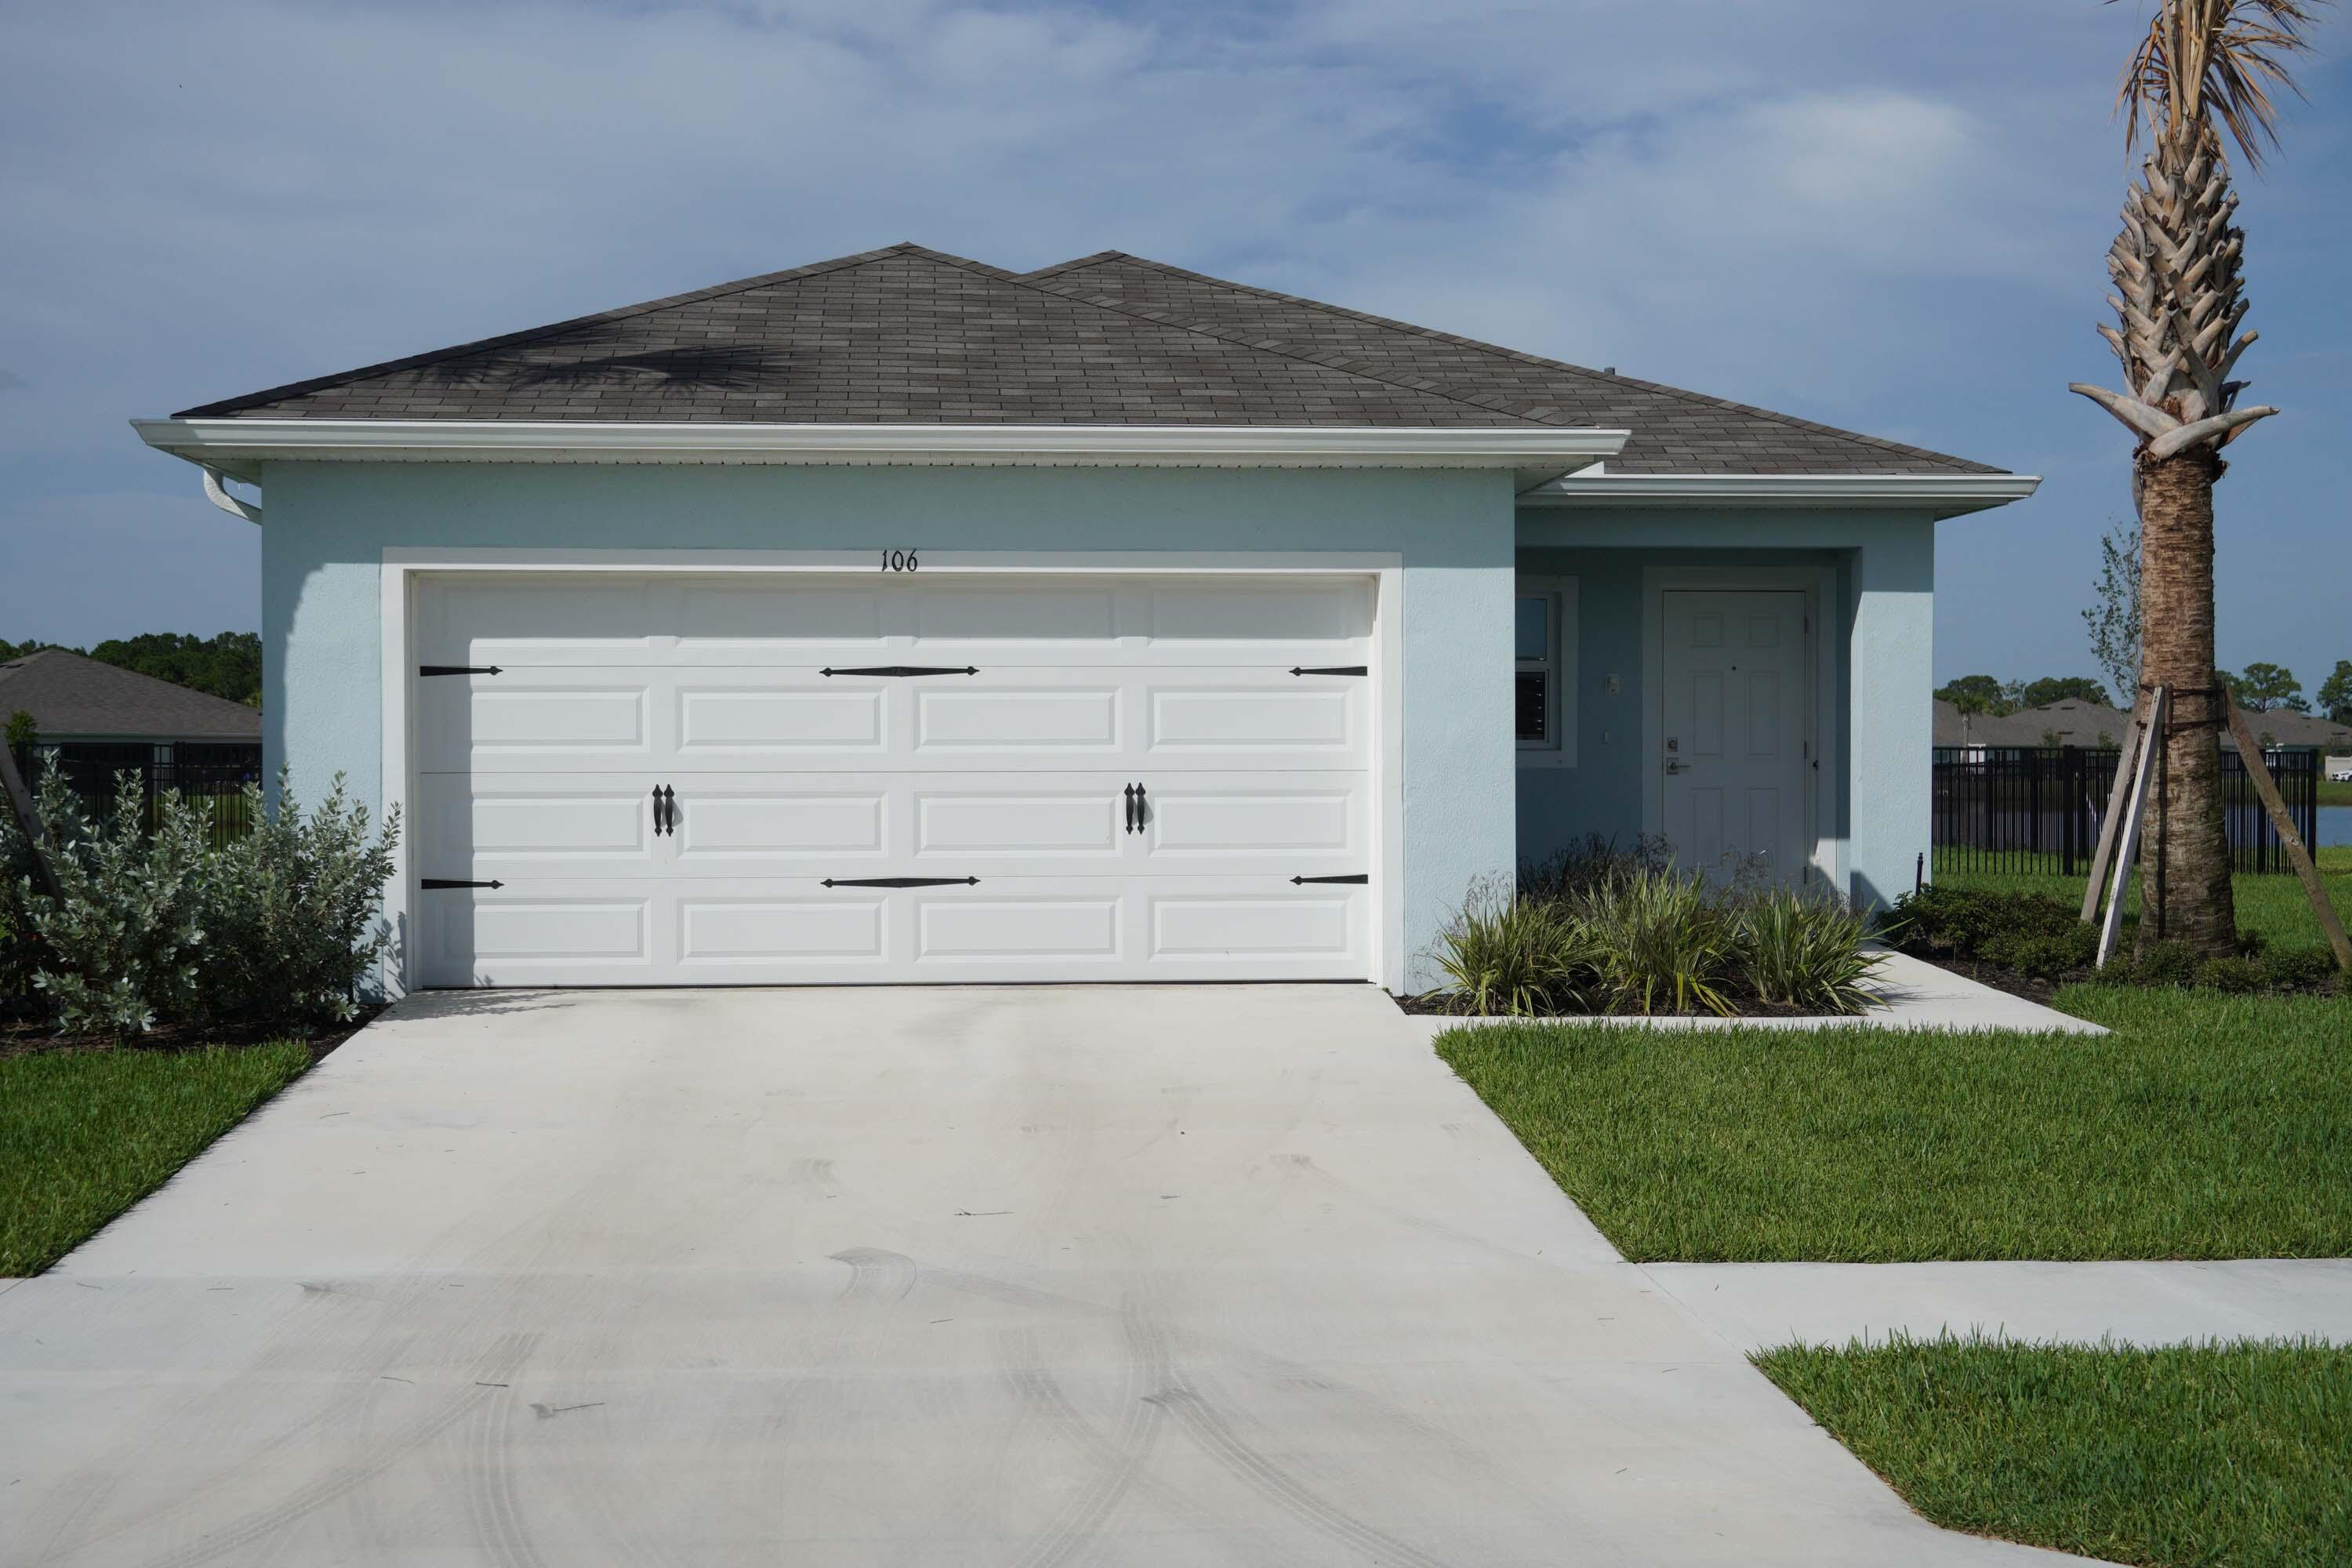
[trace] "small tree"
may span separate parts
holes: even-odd
[[[2338,659],[2331,675],[2320,686],[2317,692],[2318,706],[2330,721],[2341,723],[2352,723],[2352,659]]]
[[[2095,603],[2081,612],[2089,632],[2091,648],[2116,695],[2116,705],[2127,710],[2136,706],[2140,664],[2140,530],[2136,522],[2114,521],[2101,540],[2102,567],[2094,586]]]
[[[2299,681],[2284,668],[2269,662],[2250,663],[2241,674],[2219,673],[2239,707],[2250,711],[2265,712],[2282,709],[2300,712],[2308,711],[2309,706]]]

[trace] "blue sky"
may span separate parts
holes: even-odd
[[[0,228],[0,637],[88,641],[141,631],[253,628],[257,618],[256,531],[202,501],[192,468],[138,446],[128,417],[906,238],[1019,268],[1113,247],[2044,474],[2035,500],[1941,527],[1937,675],[2094,673],[2080,624],[2103,527],[2128,511],[2126,437],[2064,383],[2107,378],[2101,264],[2126,172],[2108,96],[2146,0],[1992,0],[1945,8],[1861,0],[1572,0],[1012,7],[896,0],[721,4],[294,5],[224,1],[31,7],[1,23],[14,70],[0,112],[10,195]],[[2352,104],[2336,16],[2268,176],[2242,183],[2257,345],[2241,368],[2285,415],[2250,432],[2221,491],[2220,658],[2285,662],[2311,687],[2352,649],[2342,451],[2352,424],[2352,316],[2341,289],[2352,251]]]

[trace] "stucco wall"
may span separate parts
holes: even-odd
[[[1528,509],[1520,514],[1518,563],[1528,574],[1576,576],[1579,589],[1578,760],[1573,767],[1528,766],[1517,771],[1517,819],[1520,857],[1534,861],[1590,831],[1631,841],[1644,829],[1643,720],[1654,697],[1643,686],[1643,583],[1645,569],[1786,567],[1826,574],[1828,584],[1817,644],[1829,665],[1830,692],[1821,728],[1838,753],[1820,781],[1820,827],[1827,855],[1850,895],[1868,902],[1887,902],[1911,888],[1916,854],[1928,847],[1932,755],[1930,731],[1934,521],[1916,514],[1851,511],[1811,513],[1779,509],[1736,512]],[[1619,679],[1616,695],[1604,689],[1612,673]]]
[[[1404,943],[1412,986],[1433,983],[1422,955],[1473,879],[1510,869],[1516,856],[1509,669],[1514,521],[1509,475],[1496,472],[949,468],[825,468],[279,463],[264,472],[264,748],[268,767],[289,763],[306,798],[341,771],[362,797],[382,804],[379,564],[385,546],[610,549],[851,549],[905,544],[938,551],[1381,551],[1402,557]]]

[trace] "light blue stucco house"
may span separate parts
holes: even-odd
[[[1970,462],[1108,253],[1022,275],[904,245],[256,394],[137,425],[150,444],[201,466],[214,500],[263,525],[267,753],[307,793],[336,773],[405,820],[402,868],[386,900],[401,940],[394,985],[1318,978],[1425,986],[1430,943],[1469,889],[1587,835],[1664,837],[1691,866],[1755,863],[1780,879],[1874,903],[1907,889],[1928,834],[1934,524],[2031,494],[2036,481]]]

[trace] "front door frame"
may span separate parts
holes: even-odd
[[[1807,858],[1808,879],[1818,877],[1842,894],[1844,889],[1845,838],[1837,831],[1833,807],[1838,793],[1822,783],[1842,777],[1841,726],[1823,720],[1838,710],[1838,662],[1825,657],[1825,611],[1837,603],[1837,572],[1834,564],[1813,565],[1646,566],[1643,573],[1642,824],[1644,836],[1658,837],[1664,831],[1664,595],[1670,591],[1801,591],[1806,595],[1804,661],[1810,669],[1802,731],[1811,766],[1806,770],[1808,819],[1813,824],[1812,845]]]
[[[1403,989],[1403,736],[1402,632],[1402,555],[1378,552],[989,552],[922,550],[922,574],[1309,575],[1366,577],[1375,584],[1373,662],[1370,668],[1371,760],[1376,774],[1371,792],[1370,981],[1401,994]],[[386,812],[397,805],[406,817],[413,798],[415,616],[418,583],[425,575],[506,573],[786,574],[865,574],[878,570],[876,550],[651,550],[476,547],[423,548],[386,546],[381,555],[379,611],[382,666],[381,800]],[[404,833],[394,852],[394,868],[383,892],[383,915],[395,939],[381,972],[386,994],[395,999],[412,988],[414,922],[407,918],[420,892],[410,852],[413,831]]]

